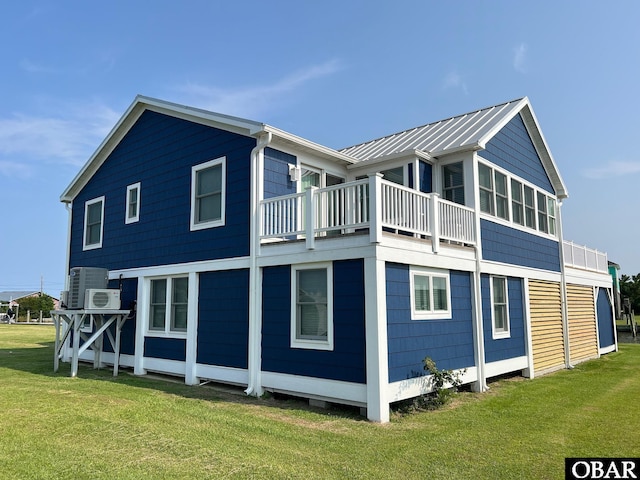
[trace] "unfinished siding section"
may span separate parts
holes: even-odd
[[[567,299],[569,331],[569,340],[570,362],[575,363],[597,357],[598,355],[598,349],[595,306],[594,301],[593,287],[587,286],[567,284]]]
[[[531,280],[529,284],[529,291],[533,357],[534,370],[537,374],[563,367],[565,362],[565,357],[561,301],[561,293],[560,284],[555,282],[537,281]]]

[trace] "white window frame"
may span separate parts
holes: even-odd
[[[125,224],[135,223],[139,221],[140,213],[140,182],[129,185],[126,190],[125,207]],[[132,216],[130,215],[131,199],[131,193],[134,189],[136,191],[135,200],[136,210],[136,214]]]
[[[290,342],[291,348],[322,350],[332,351],[334,347],[333,306],[333,267],[331,262],[296,265],[291,266],[291,309]],[[298,326],[299,322],[298,315],[298,272],[306,270],[316,270],[321,269],[326,270],[327,280],[327,336],[326,340],[322,340],[298,338]]]
[[[186,338],[189,321],[189,310],[192,306],[188,302],[190,289],[194,287],[189,280],[188,275],[170,275],[172,276],[150,277],[145,280],[145,287],[148,293],[145,309],[147,319],[146,326],[146,336],[157,337]],[[186,315],[187,325],[184,329],[176,329],[172,327],[173,319],[173,282],[177,279],[186,279],[188,283],[187,300],[187,311]],[[152,281],[159,281],[161,280],[166,281],[165,304],[165,311],[164,326],[162,329],[152,328],[151,303],[153,298],[152,291]]]
[[[441,270],[412,266],[410,269],[410,290],[411,312],[413,320],[448,319],[452,318],[451,309],[450,271],[446,270]],[[429,278],[430,294],[430,310],[416,310],[415,285],[415,276],[425,277]],[[433,290],[433,277],[445,279],[446,293],[447,309],[441,310],[435,310],[434,305]]]
[[[104,225],[105,221],[104,217],[105,205],[105,196],[101,196],[87,201],[85,202],[84,211],[83,239],[83,251],[102,248],[103,243],[104,229]],[[95,243],[89,244],[87,243],[87,239],[88,217],[89,207],[101,201],[101,211],[100,232],[99,241]]]
[[[490,276],[490,287],[491,309],[491,313],[492,335],[494,339],[510,338],[510,327],[509,304],[508,278],[503,276]],[[499,279],[504,282],[504,290],[505,300],[504,304],[500,303],[499,305],[504,305],[505,313],[505,325],[503,330],[498,330],[496,326],[495,309],[496,305],[494,293],[494,280],[496,280]]]
[[[191,231],[199,230],[217,227],[225,225],[226,184],[226,157],[223,156],[192,167],[191,192],[191,204],[190,227]],[[220,218],[212,220],[199,222],[196,217],[197,213],[197,177],[199,172],[219,165],[221,165],[221,207]]]
[[[442,166],[441,170],[442,174],[442,197],[447,200],[461,205],[465,205],[465,170],[463,161],[460,161],[447,164]],[[447,177],[445,172],[448,168],[460,166],[461,172],[462,184],[454,184],[447,187]],[[462,202],[455,202],[455,192],[460,190],[462,191]]]

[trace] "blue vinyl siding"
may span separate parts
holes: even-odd
[[[545,170],[525,126],[520,114],[518,114],[487,143],[485,150],[479,152],[480,156],[550,193],[555,193]]]
[[[432,193],[432,165],[426,162],[420,161],[419,164],[419,181],[420,179],[419,189],[421,192],[428,193]]]
[[[333,262],[333,284],[334,306],[333,312],[334,330],[334,351],[328,351],[290,348],[291,306],[291,266],[270,267],[263,269],[263,312],[262,369],[266,371],[359,383],[365,383],[366,377],[364,290],[364,262],[360,259],[340,261]]]
[[[615,343],[612,308],[606,289],[600,288],[598,293],[596,306],[598,319],[599,347],[601,348],[610,346]]]
[[[264,198],[266,199],[284,195],[296,193],[296,182],[291,182],[289,174],[289,164],[296,165],[297,161],[295,156],[267,147],[264,152]]]
[[[482,259],[515,265],[559,272],[560,268],[560,261],[558,241],[546,238],[520,230],[508,227],[485,219],[481,219]]]
[[[211,272],[200,274],[199,279],[199,300],[197,350],[197,363],[242,368],[248,368],[249,289],[249,270],[238,270]]]
[[[97,266],[114,269],[150,266],[242,256],[249,254],[249,214],[250,152],[256,143],[255,139],[153,112],[145,111],[74,200],[72,213],[71,266]],[[225,226],[190,232],[191,167],[222,156],[226,156],[226,208]],[[105,195],[105,208],[103,248],[82,252],[85,201]],[[129,224],[124,224],[126,186],[140,181],[140,221]]]
[[[396,382],[424,374],[423,359],[428,356],[432,358],[440,369],[454,369],[474,366],[472,308],[472,294],[470,273],[466,272],[450,271],[452,318],[440,320],[412,320],[411,315],[409,265],[386,263],[386,285],[389,367],[389,382]]]
[[[492,328],[493,319],[490,283],[490,276],[482,274],[481,279],[482,307],[485,350],[485,359],[487,363],[519,357],[526,355],[526,341],[525,334],[523,288],[521,279],[511,277],[507,278],[510,338],[493,339]]]
[[[162,359],[181,361],[185,361],[186,357],[186,339],[153,337],[145,337],[144,346],[144,356]]]

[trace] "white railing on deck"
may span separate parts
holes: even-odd
[[[604,273],[608,273],[608,263],[607,254],[594,249],[587,248],[586,246],[578,245],[568,241],[564,241],[563,245],[564,261],[565,265],[581,269],[600,272]]]
[[[325,235],[351,233],[358,229],[369,228],[371,242],[380,242],[382,229],[431,238],[434,251],[437,251],[440,239],[468,244],[476,244],[474,211],[468,208],[442,199],[436,194],[427,194],[387,181],[376,175],[365,179],[320,189],[312,187],[305,192],[267,199],[260,202],[261,225],[260,236],[261,240],[278,238],[284,240],[306,238],[308,248],[314,248],[314,238]]]

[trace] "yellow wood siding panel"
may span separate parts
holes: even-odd
[[[570,359],[572,363],[591,358],[597,357],[598,351],[595,307],[592,287],[568,284],[567,289]]]
[[[561,292],[559,283],[536,281],[529,281],[529,294],[534,371],[539,372],[560,366],[564,366],[565,360],[561,302]]]

